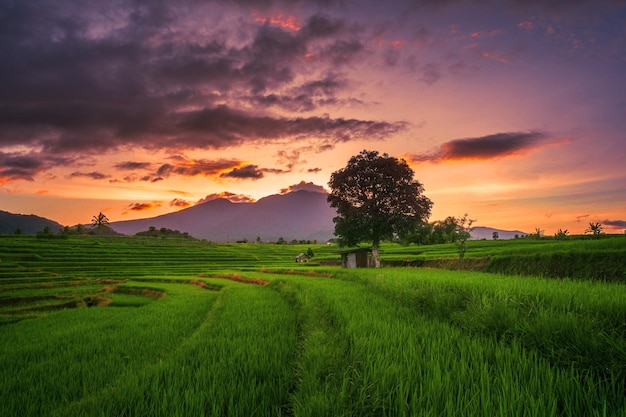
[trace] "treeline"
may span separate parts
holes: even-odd
[[[422,223],[411,233],[399,243],[408,244],[429,245],[449,243],[456,243],[467,238],[467,233],[472,229],[467,225],[468,220],[467,215],[460,219],[449,215],[446,219],[432,222],[433,223]]]
[[[134,235],[140,237],[150,237],[171,238],[194,239],[194,238],[190,236],[188,232],[182,232],[178,230],[174,230],[167,228],[163,227],[159,229],[151,225],[147,231],[139,232]]]

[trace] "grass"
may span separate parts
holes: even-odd
[[[623,284],[419,268],[385,268],[378,270],[346,270],[319,264],[337,260],[336,247],[313,246],[316,263],[297,265],[294,257],[311,245],[217,245],[204,242],[141,238],[70,238],[59,242],[23,237],[0,239],[0,399],[0,415],[41,416],[224,416],[626,416],[626,289]],[[478,242],[470,250],[490,250],[493,254],[528,250],[528,257],[548,250],[544,243],[514,243]],[[444,254],[448,248],[384,245],[383,260]],[[590,247],[596,252],[615,251],[618,243],[591,243],[591,247],[576,242],[571,249]],[[106,307],[89,307],[89,300],[108,298]]]

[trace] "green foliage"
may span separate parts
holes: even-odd
[[[335,232],[341,245],[352,246],[364,241],[372,242],[375,247],[383,240],[397,237],[402,238],[414,230],[417,225],[429,218],[432,202],[423,195],[424,187],[414,179],[414,173],[404,160],[399,160],[386,154],[380,155],[377,151],[363,151],[350,159],[346,167],[334,172],[331,176],[329,183],[331,190],[328,199],[331,207],[336,208],[338,216],[334,218]]]
[[[44,229],[37,233],[36,236],[39,239],[66,239],[70,236],[69,235],[65,230],[60,230],[59,233],[55,233],[51,230],[49,226],[45,226]]]
[[[626,377],[623,366],[626,361],[626,292],[622,284],[552,280],[481,273],[408,268],[355,270],[295,265],[294,255],[315,249],[316,259],[331,260],[337,257],[332,246],[233,244],[217,245],[195,240],[142,237],[72,237],[59,243],[27,237],[1,236],[0,245],[0,318],[26,318],[22,314],[40,318],[0,324],[0,415],[106,416],[110,415],[307,416],[353,415],[368,416],[458,415],[469,416],[540,416],[626,415]],[[467,263],[473,255],[528,256],[562,249],[613,256],[626,245],[623,238],[577,241],[518,240],[474,242],[468,249]],[[390,261],[418,257],[423,261],[457,254],[455,244],[423,246],[382,245],[383,256]],[[104,297],[113,300],[105,307],[95,307]],[[270,281],[268,286],[247,284]]]
[[[463,261],[465,257],[467,250],[467,243],[471,237],[472,227],[471,227],[475,220],[469,219],[467,213],[461,218],[456,220],[455,224],[455,228],[456,238],[455,243],[457,247],[459,255],[459,261],[460,269],[464,268],[463,267]]]
[[[602,235],[604,234],[603,228],[601,224],[597,222],[595,223],[591,222],[593,223],[589,223],[589,227],[585,230],[585,233],[591,234],[594,238],[598,238]]]
[[[151,226],[147,231],[139,232],[135,234],[135,236],[142,237],[151,237],[172,238],[189,239],[191,238],[187,232],[181,232],[178,230],[174,230],[166,228],[162,228],[157,231],[155,226]]]

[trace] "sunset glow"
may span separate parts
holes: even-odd
[[[345,166],[349,158],[366,148],[406,159],[434,205],[430,221],[467,214],[480,225],[510,230],[583,233],[590,222],[601,222],[607,232],[622,233],[626,228],[626,4],[615,0],[565,2],[355,1],[191,2],[88,2],[35,0],[26,2],[0,1],[2,61],[0,83],[0,210],[46,217],[67,225],[86,223],[101,210],[113,221],[157,216],[217,198],[246,202],[297,189],[324,190],[332,172]]]

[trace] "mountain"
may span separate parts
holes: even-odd
[[[15,214],[0,210],[0,233],[5,234],[13,234],[19,228],[22,234],[35,234],[43,230],[47,226],[54,234],[64,227],[62,225],[52,220],[34,215]]]
[[[326,194],[301,190],[285,194],[267,196],[253,203],[234,203],[224,199],[217,199],[172,213],[145,219],[111,222],[111,227],[118,232],[129,235],[155,227],[159,229],[163,227],[188,233],[193,237],[206,239],[217,242],[230,242],[246,239],[253,242],[258,236],[264,241],[275,241],[281,237],[288,241],[295,239],[325,241],[332,238],[334,229],[332,219],[336,213],[328,204]]]
[[[527,233],[517,230],[510,231],[506,230],[497,229],[488,227],[474,227],[470,237],[474,240],[479,240],[483,239],[492,240],[493,238],[493,233],[496,232],[498,233],[498,239],[512,239],[516,236],[521,237],[527,235]]]

